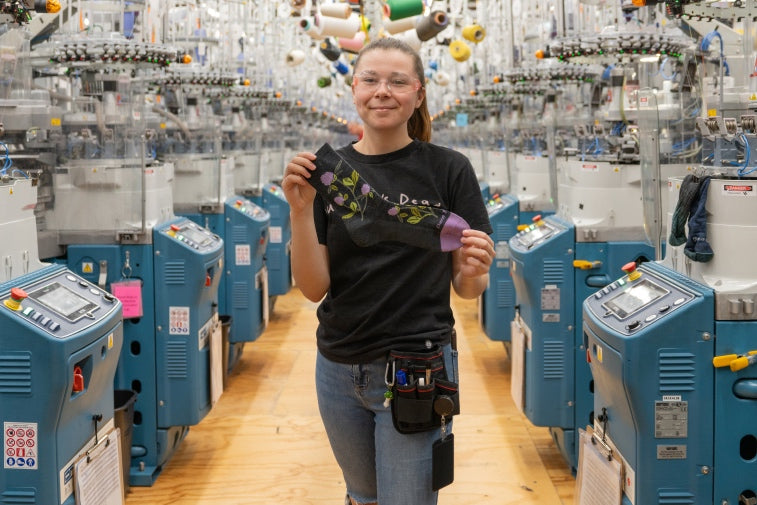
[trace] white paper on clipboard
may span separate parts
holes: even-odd
[[[576,505],[620,505],[622,496],[622,465],[618,459],[608,455],[602,448],[592,443],[592,434],[579,428],[580,447],[578,468],[576,480]]]
[[[121,429],[117,428],[107,434],[106,438],[102,440],[75,463],[74,470],[74,490],[76,505],[124,505],[124,496],[119,438]]]
[[[221,396],[223,392],[223,352],[222,325],[218,319],[218,315],[215,313],[213,325],[210,331],[210,345],[209,349],[210,369],[210,378],[211,406],[214,406]]]

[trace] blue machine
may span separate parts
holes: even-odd
[[[224,270],[219,289],[219,314],[232,316],[229,338],[228,371],[232,370],[241,356],[245,342],[255,341],[266,327],[268,319],[268,292],[266,270],[264,255],[269,239],[270,213],[244,197],[235,196],[224,200],[223,214],[205,213],[190,214],[182,213],[183,216],[208,229],[222,238],[225,244],[224,257]]]
[[[713,370],[713,358],[716,354],[743,353],[754,346],[755,322],[714,322],[715,300],[711,289],[659,264],[647,263],[584,300],[584,336],[595,384],[595,429],[605,438],[625,467],[624,504],[744,504],[755,495],[755,455],[754,416],[757,411],[757,389],[753,370],[735,374],[728,370]]]
[[[51,265],[0,284],[0,371],[0,420],[3,424],[3,468],[0,472],[0,502],[11,504],[74,504],[73,485],[73,467],[78,458],[95,445],[96,435],[101,438],[113,428],[114,406],[113,381],[123,341],[120,301],[60,265]]]
[[[495,244],[495,261],[489,273],[489,285],[482,295],[481,310],[481,324],[488,337],[492,340],[510,342],[510,324],[514,317],[515,305],[515,292],[510,274],[510,254],[508,241],[516,232],[518,224],[518,200],[512,195],[494,195],[486,204],[493,233],[492,238]]]
[[[610,274],[629,261],[654,258],[654,247],[642,242],[577,242],[575,225],[553,215],[536,222],[510,239],[511,273],[517,296],[518,307],[514,320],[512,333],[514,361],[523,364],[512,373],[520,375],[514,383],[523,387],[512,395],[519,400],[521,409],[534,425],[549,427],[554,440],[564,458],[575,471],[578,462],[577,429],[593,422],[593,384],[582,341],[580,300],[610,283]]]
[[[115,389],[130,389],[138,393],[135,406],[131,465],[129,481],[131,485],[146,486],[152,485],[166,463],[178,447],[192,425],[198,424],[212,408],[213,393],[219,386],[212,373],[216,369],[221,370],[220,349],[218,361],[211,361],[211,350],[216,338],[220,343],[221,333],[217,310],[218,289],[224,263],[222,238],[186,218],[174,218],[152,228],[152,245],[69,245],[67,258],[70,268],[92,282],[109,285],[112,292],[121,282],[138,281],[138,292],[129,294],[124,323],[124,348],[115,378]]]
[[[482,196],[485,201],[488,202],[492,195],[490,193],[490,186],[487,182],[481,181],[479,181],[479,184]]]
[[[253,197],[253,201],[268,211],[270,215],[270,239],[265,253],[265,257],[268,274],[268,286],[269,294],[272,298],[287,293],[292,287],[291,266],[291,238],[290,207],[284,196],[283,191],[280,186],[272,183],[264,184],[262,192],[259,196]]]

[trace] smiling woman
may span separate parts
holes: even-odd
[[[316,153],[301,152],[287,164],[282,187],[291,207],[292,237],[292,272],[302,292],[318,305],[316,386],[319,408],[330,444],[345,479],[347,504],[436,505],[439,490],[452,480],[452,416],[459,413],[454,319],[450,303],[451,288],[463,298],[476,299],[485,289],[494,252],[489,219],[470,160],[458,152],[429,143],[431,130],[421,59],[413,49],[398,39],[383,37],[363,47],[356,61],[352,85],[353,103],[363,123],[363,136],[355,143],[333,150],[325,144]],[[448,409],[434,410],[435,399],[445,398]]]

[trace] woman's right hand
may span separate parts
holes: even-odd
[[[313,162],[316,158],[315,154],[308,152],[301,152],[291,159],[285,168],[284,175],[282,182],[282,188],[293,213],[298,213],[304,210],[312,209],[312,204],[314,200],[316,192],[307,180],[311,177],[311,171],[316,168]]]

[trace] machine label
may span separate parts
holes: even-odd
[[[4,422],[4,454],[4,469],[34,470],[38,470],[38,449],[37,445],[38,439],[38,427],[37,423]]]
[[[688,438],[688,401],[655,401],[655,438]]]
[[[495,244],[495,258],[499,260],[499,259],[510,260],[510,249],[507,241],[500,241]]]
[[[582,168],[581,166],[582,171],[597,172],[599,171],[598,165],[594,164],[582,164]]]
[[[554,285],[547,285],[541,289],[541,310],[560,310],[560,288]]]
[[[92,262],[83,262],[82,265],[82,272],[86,274],[90,274],[94,272],[94,263]]]
[[[169,307],[169,335],[190,335],[190,307],[173,307]]]
[[[657,460],[663,460],[686,459],[687,455],[687,445],[657,445]]]
[[[278,226],[269,226],[269,243],[282,243],[283,237],[282,227]]]
[[[558,313],[543,313],[542,316],[542,322],[549,323],[559,323],[560,321],[560,314]]]
[[[235,265],[251,265],[251,250],[249,244],[236,244],[235,247]]]
[[[755,185],[751,184],[724,184],[723,189],[723,194],[727,196],[748,196],[753,197],[757,195],[757,193],[755,190]]]

